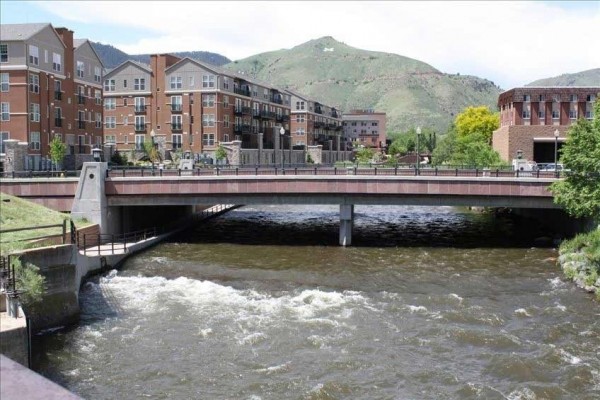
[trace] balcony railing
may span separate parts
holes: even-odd
[[[323,114],[322,109],[320,106],[316,106],[315,109],[315,113],[319,114]]]
[[[315,121],[314,123],[314,127],[315,129],[322,128],[324,125],[324,123],[322,122]]]
[[[251,125],[245,124],[239,124],[234,126],[234,132],[237,133],[251,133]]]
[[[281,95],[275,95],[271,97],[271,102],[279,104],[283,104],[283,100]]]
[[[62,118],[55,118],[54,122],[54,126],[57,127],[62,127]]]
[[[79,105],[85,104],[85,98],[86,100],[85,96],[79,95],[77,95],[77,100]]]
[[[146,106],[144,105],[135,105],[135,112],[138,113],[144,113],[146,110]]]
[[[254,109],[253,108],[252,113],[253,118],[260,118],[261,114],[261,111],[258,109]]]
[[[146,125],[144,124],[135,124],[135,131],[138,132],[142,132],[146,131]]]
[[[175,123],[171,124],[171,127],[172,131],[181,131],[182,129],[182,124],[180,123]]]
[[[62,99],[62,92],[60,91],[55,91],[54,94],[54,99],[58,101],[61,101]]]
[[[182,110],[182,104],[171,104],[171,112],[181,112]]]
[[[234,88],[234,93],[245,96],[250,97],[251,97],[250,90],[248,89],[238,88]]]
[[[81,120],[76,121],[78,122],[78,129],[85,129],[86,127],[86,122]]]
[[[333,110],[332,109],[331,116],[331,117],[336,118],[338,118],[338,114],[337,111]]]
[[[274,119],[275,117],[275,113],[269,111],[261,110],[261,118],[266,119]]]

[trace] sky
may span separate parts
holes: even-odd
[[[329,36],[352,47],[397,54],[423,61],[443,72],[477,76],[488,79],[505,89],[524,85],[534,80],[596,68],[600,68],[600,54],[598,42],[600,35],[600,1],[518,1],[500,2],[470,1],[466,2],[400,1],[167,1],[27,1],[1,0],[0,5],[1,24],[49,22],[56,27],[64,26],[74,31],[76,37],[112,45],[129,54],[158,53],[199,50],[219,53],[235,61],[259,53],[293,47],[313,39]]]

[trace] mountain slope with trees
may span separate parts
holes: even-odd
[[[500,88],[491,81],[477,77],[443,73],[426,63],[400,55],[357,49],[337,41],[331,37],[322,37],[291,48],[263,53],[227,64],[224,68],[286,88],[292,89],[330,105],[334,105],[345,111],[353,109],[372,109],[387,112],[388,132],[406,130],[417,125],[428,126],[444,133],[453,119],[465,107],[482,105],[495,109]]]

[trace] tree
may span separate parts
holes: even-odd
[[[142,141],[144,154],[148,159],[149,161],[153,163],[159,161],[160,161],[160,155],[157,148],[153,142],[151,141],[144,141],[143,143]]]
[[[484,135],[482,134],[473,134],[456,138],[454,145],[454,151],[451,157],[450,163],[456,165],[463,165],[473,167],[483,167],[498,166],[503,164],[499,154],[488,144]]]
[[[447,164],[451,163],[452,158],[454,154],[456,145],[456,130],[453,124],[449,129],[447,133],[439,142],[436,146],[432,154],[432,163],[435,165],[440,165]]]
[[[62,162],[66,154],[66,144],[62,142],[58,136],[54,136],[53,140],[50,143],[50,147],[49,151],[50,157],[53,163],[58,170],[58,165]]]
[[[567,139],[561,150],[561,161],[568,173],[565,179],[554,183],[551,186],[555,203],[562,205],[571,216],[578,217],[590,217],[598,220],[600,216],[600,100],[596,100],[594,107],[594,117],[592,122],[582,118],[578,119],[569,129]]]
[[[480,106],[478,107],[467,107],[463,112],[459,113],[455,119],[454,124],[458,137],[469,136],[473,134],[480,134],[485,138],[488,144],[491,144],[493,131],[499,128],[499,114],[491,112],[487,106]]]
[[[215,152],[215,156],[216,160],[220,161],[226,159],[227,157],[227,152],[223,146],[221,145],[220,145]]]
[[[370,148],[367,147],[363,147],[356,151],[356,156],[355,156],[358,163],[367,163],[371,162],[374,156],[374,150]]]

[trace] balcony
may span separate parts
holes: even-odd
[[[337,118],[339,117],[337,112],[336,110],[332,110],[331,113],[331,117],[333,118]]]
[[[247,124],[239,124],[234,126],[234,132],[237,133],[243,133],[241,134],[247,133],[251,133],[252,128],[251,125]]]
[[[261,116],[261,111],[258,109],[254,109],[253,108],[252,113],[253,118],[260,118]]]
[[[315,121],[314,124],[314,128],[317,129],[324,127],[324,123],[322,122]]]
[[[182,104],[171,104],[171,112],[182,112]]]
[[[323,114],[321,106],[315,106],[315,108],[314,112],[318,114]]]
[[[55,91],[54,94],[54,100],[58,101],[62,101],[62,92],[60,91]]]
[[[275,113],[269,111],[261,110],[261,118],[266,119],[275,119]]]
[[[249,97],[251,97],[250,90],[247,88],[234,88],[234,93],[237,94]]]
[[[328,129],[335,130],[337,130],[338,125],[334,123],[330,123],[327,125]]]
[[[175,123],[171,124],[171,127],[172,131],[181,131],[182,129],[182,124],[180,123]]]
[[[240,106],[236,106],[234,110],[234,113],[237,115],[250,115],[252,114],[252,110],[250,107]]]
[[[281,95],[277,94],[279,95],[273,95],[270,100],[272,103],[283,104],[283,100]]]
[[[146,111],[146,106],[144,105],[135,105],[135,113],[145,113]]]
[[[54,122],[54,126],[57,127],[62,127],[62,118],[55,118]]]
[[[78,129],[85,129],[86,127],[86,122],[82,120],[78,120],[77,123],[78,121]]]
[[[78,104],[82,105],[85,104],[86,97],[82,95],[77,95],[77,100]]]
[[[146,130],[146,125],[144,124],[135,124],[135,131],[138,132],[145,132]]]

